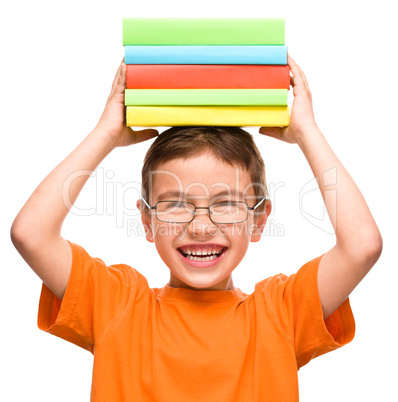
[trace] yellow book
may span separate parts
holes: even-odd
[[[126,106],[126,126],[147,126],[151,127],[160,126],[195,126],[199,125],[204,126],[267,126],[271,127],[282,126],[288,126],[289,122],[289,107],[243,106],[137,106]]]

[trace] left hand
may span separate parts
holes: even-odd
[[[110,94],[107,100],[104,110],[96,127],[98,131],[105,133],[106,138],[110,140],[114,147],[122,147],[148,140],[158,135],[158,130],[150,128],[136,131],[126,125],[126,109],[124,103],[125,99],[126,79],[126,67],[125,60],[124,57],[118,69],[112,85]]]
[[[292,75],[290,78],[290,82],[293,89],[294,98],[290,117],[289,126],[281,128],[279,127],[261,127],[259,131],[262,134],[290,143],[297,143],[299,138],[306,132],[314,128],[318,128],[315,121],[312,102],[312,97],[305,74],[292,58],[288,54],[288,62]]]

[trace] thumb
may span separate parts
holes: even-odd
[[[283,133],[282,128],[276,127],[260,127],[259,132],[260,133],[264,135],[278,139],[281,139]]]
[[[155,137],[159,135],[158,131],[154,129],[147,129],[135,131],[133,130],[129,127],[125,127],[125,129],[129,129],[130,131],[134,136],[134,143],[137,143],[148,140]]]

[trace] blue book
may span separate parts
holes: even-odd
[[[253,64],[276,65],[287,65],[287,46],[271,45],[256,45],[238,46],[232,45],[222,46],[214,45],[204,46],[198,45],[188,46],[180,45],[176,46],[168,45],[160,46],[152,45],[148,46],[144,45],[125,45],[125,63],[128,64]]]

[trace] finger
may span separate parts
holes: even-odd
[[[158,136],[159,134],[159,132],[157,130],[153,129],[143,129],[145,130],[140,130],[136,131],[132,130],[134,134],[135,143],[137,143],[145,141]]]
[[[302,80],[303,80],[305,85],[308,90],[309,90],[309,87],[308,82],[304,73],[300,67],[298,66],[301,76]]]
[[[299,66],[297,64],[292,57],[288,54],[288,64],[290,68],[290,70],[293,76],[296,80],[295,79],[295,84],[299,84],[302,79],[305,82],[303,78],[303,73]]]
[[[288,53],[288,64],[292,73],[294,78],[298,78],[294,81],[294,84],[298,84],[298,85],[302,82],[306,87],[309,91],[309,87],[308,82],[304,73],[300,67]]]
[[[121,74],[121,72],[123,64],[122,62],[119,66],[112,84],[111,92],[110,96],[112,95],[119,81]]]
[[[126,82],[126,64],[122,63],[121,66],[121,74],[120,76],[119,83],[123,85],[124,86]]]
[[[282,129],[278,127],[260,127],[259,132],[260,133],[264,135],[278,139],[280,139],[282,134]]]
[[[114,88],[112,96],[114,96],[125,95],[126,79],[126,66],[124,63],[121,67],[121,69],[118,81],[116,84],[115,88]]]
[[[297,77],[290,76],[290,84],[293,89],[300,86],[304,88],[305,88],[305,90],[309,91],[308,85],[307,84],[305,80],[301,77]]]
[[[126,65],[122,63],[119,67],[118,71],[118,75],[116,76],[114,81],[112,87],[108,100],[109,100],[115,96],[122,94],[124,95],[126,82]]]
[[[290,68],[290,70],[293,76],[301,76],[299,68],[297,64],[292,57],[291,57],[289,53],[287,56],[287,62]]]

